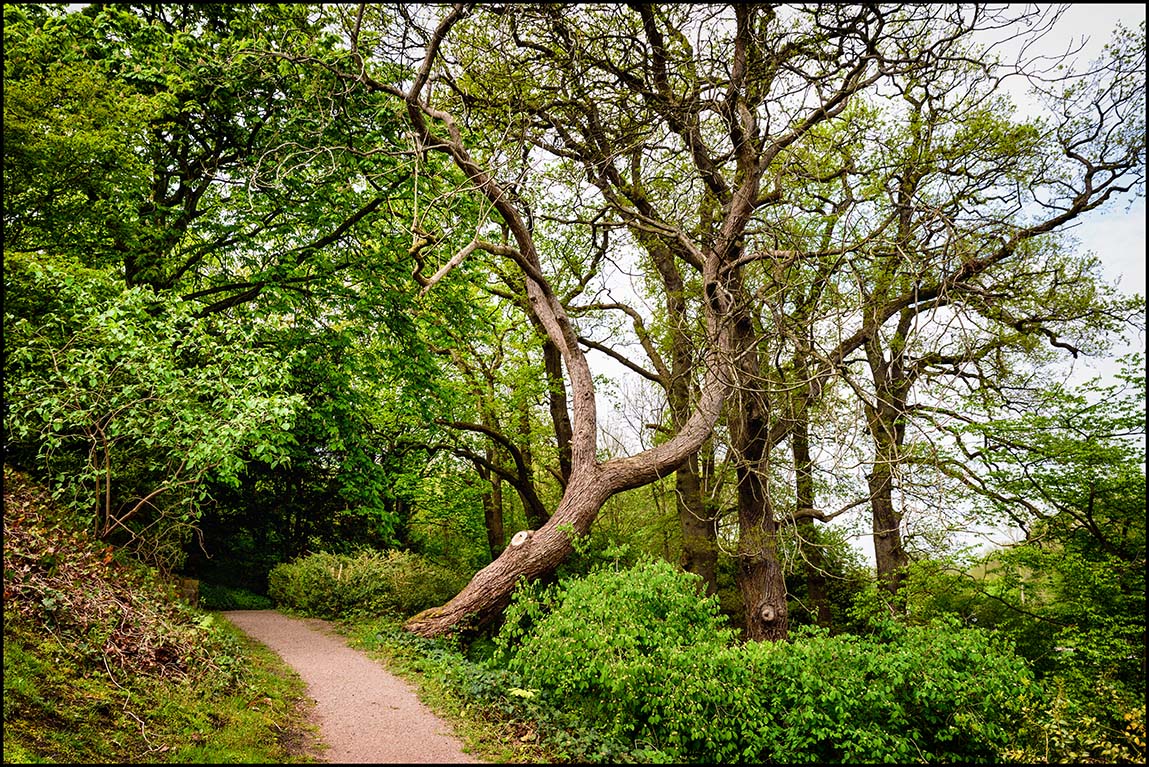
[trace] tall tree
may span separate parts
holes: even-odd
[[[362,442],[339,432],[361,418],[366,368],[338,350],[347,341],[404,362],[386,369],[374,365],[371,396],[418,403],[440,378],[423,342],[442,345],[472,310],[466,270],[422,300],[409,287],[422,244],[415,230],[444,229],[474,216],[464,204],[420,210],[421,195],[443,194],[441,175],[415,176],[398,136],[402,116],[386,98],[350,91],[325,69],[295,66],[270,51],[300,46],[325,63],[340,53],[325,9],[314,7],[90,4],[78,9],[5,6],[5,188],[6,293],[6,328],[40,328],[10,337],[24,368],[8,368],[8,381],[48,393],[88,382],[87,398],[72,399],[64,425],[86,433],[109,459],[99,483],[103,519],[120,533],[160,508],[148,498],[170,499],[173,487],[230,487],[248,466],[246,488],[266,493],[256,507],[291,483],[314,483],[293,496],[317,499],[298,526],[331,530],[320,514],[348,511],[391,521],[378,482],[377,430]],[[58,425],[50,418],[46,424],[22,423],[19,451],[44,468]],[[271,389],[292,403],[291,419],[271,408],[247,423],[227,415]],[[221,417],[201,429],[204,446],[221,435],[209,457],[187,447],[204,402],[215,402]],[[271,451],[265,425],[275,421],[285,442],[297,436],[308,443]],[[334,359],[301,359],[298,346],[324,342]],[[178,439],[190,461],[155,447]],[[363,482],[355,489],[344,480],[356,462]],[[236,395],[245,374],[249,375],[250,398]],[[171,409],[165,412],[153,395],[163,391]],[[291,471],[280,465],[288,454],[297,459]],[[257,440],[241,436],[258,428]]]
[[[768,449],[785,431],[772,435],[754,369],[739,364],[755,335],[744,303],[742,267],[774,252],[752,239],[755,212],[774,202],[773,165],[816,126],[841,115],[856,94],[892,77],[927,65],[940,66],[985,18],[978,12],[919,7],[890,9],[813,6],[782,14],[768,8],[582,7],[570,12],[556,6],[479,8],[456,6],[440,15],[400,9],[394,33],[363,35],[375,12],[361,7],[348,29],[356,63],[346,79],[402,99],[420,147],[446,154],[496,213],[514,245],[475,239],[475,249],[512,259],[522,271],[533,311],[562,355],[572,391],[572,471],[563,499],[549,522],[521,546],[509,548],[448,605],[413,619],[408,628],[428,634],[451,630],[467,620],[485,621],[502,607],[517,578],[545,573],[571,549],[564,527],[584,534],[605,498],[676,468],[707,439],[733,379],[750,408],[735,419],[745,434],[736,448],[743,454],[744,536],[757,541],[744,551],[744,590],[754,638],[785,634],[784,592],[773,588],[770,539],[774,532],[765,497],[756,486]],[[602,462],[596,460],[594,383],[571,316],[546,273],[529,206],[470,124],[487,114],[497,135],[527,135],[537,148],[580,169],[617,221],[653,234],[701,276],[709,341],[705,360],[706,380],[692,414],[672,438],[638,455]],[[688,177],[657,185],[660,163],[681,150],[690,160]],[[409,75],[388,79],[374,61],[410,61]],[[692,198],[701,212],[700,226],[683,227],[678,211]],[[868,326],[837,349],[837,360],[864,342]],[[704,29],[701,50],[692,49],[689,38]],[[573,213],[575,225],[595,221]]]
[[[855,267],[858,306],[865,315],[882,311],[891,297],[916,290],[918,296],[869,336],[864,345],[865,387],[856,386],[874,448],[868,481],[878,577],[889,594],[897,594],[908,561],[899,502],[908,496],[900,477],[915,464],[923,468],[930,459],[908,440],[918,415],[951,398],[949,385],[1005,390],[1017,367],[1026,368],[1048,357],[1042,350],[1095,354],[1107,348],[1106,334],[1120,331],[1123,320],[1136,314],[1136,306],[1100,281],[1093,256],[1074,254],[1072,241],[1054,234],[1063,223],[1141,182],[1138,156],[1144,144],[1117,133],[1101,138],[1079,122],[1081,106],[1130,126],[1117,103],[1138,90],[1136,69],[1145,49],[1130,39],[1117,39],[1103,65],[1123,73],[1117,80],[1098,79],[1086,89],[1074,77],[1053,118],[1014,119],[1008,99],[995,95],[980,66],[956,68],[928,81],[908,81],[899,93],[906,106],[894,125],[883,119],[854,166],[866,166],[876,195],[868,200],[890,223],[886,233],[875,232]],[[1029,199],[1055,199],[1067,175],[1083,173],[1082,191],[1067,203],[1030,211]],[[1098,139],[1091,149],[1101,160],[1087,159],[1080,149]],[[1107,190],[1089,199],[1096,178]],[[999,244],[1013,238],[1017,245],[1003,253]]]

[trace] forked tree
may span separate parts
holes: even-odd
[[[750,639],[781,639],[787,632],[786,596],[778,555],[778,526],[767,480],[771,452],[788,437],[796,419],[773,396],[767,369],[774,312],[768,280],[785,279],[787,269],[862,251],[891,226],[878,221],[836,232],[830,247],[778,238],[777,213],[809,183],[790,171],[792,159],[821,127],[836,123],[862,97],[877,105],[899,90],[974,62],[986,78],[1017,71],[972,54],[979,32],[1018,25],[1026,16],[973,5],[632,6],[458,5],[447,7],[360,8],[344,12],[349,55],[339,73],[349,84],[398,99],[405,110],[416,154],[437,153],[447,156],[508,237],[499,240],[480,226],[471,242],[444,262],[491,257],[510,259],[521,275],[530,313],[561,357],[570,394],[570,471],[561,500],[546,524],[515,541],[448,603],[411,618],[406,628],[421,635],[437,635],[484,623],[498,616],[519,579],[547,575],[572,551],[572,537],[587,534],[601,506],[612,495],[668,475],[697,453],[726,409],[738,474],[739,574]],[[591,231],[590,242],[605,228],[627,231],[636,245],[669,258],[700,287],[693,297],[706,335],[694,365],[699,388],[667,439],[637,454],[602,461],[599,454],[595,386],[574,313],[556,286],[556,268],[536,236],[544,199],[524,194],[531,178],[565,169],[569,182],[552,196],[573,201],[556,225]],[[1060,173],[1041,217],[1011,221],[970,251],[911,286],[896,284],[828,340],[790,354],[802,355],[806,400],[816,401],[850,354],[865,347],[887,322],[1008,259],[1027,241],[1061,226],[1139,180],[1140,152],[1121,131],[1132,95],[1112,91],[1096,102],[1063,100],[1067,118],[1055,133]],[[844,167],[828,169],[831,177],[865,185]],[[1087,118],[1097,123],[1092,133],[1081,128]]]

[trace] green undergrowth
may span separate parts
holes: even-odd
[[[360,618],[336,624],[353,646],[384,662],[388,669],[414,686],[423,702],[454,725],[455,732],[472,754],[495,763],[556,763],[572,761],[565,752],[541,733],[538,711],[516,686],[517,677],[503,670],[489,668],[473,656],[482,655],[479,647],[474,648],[470,658],[458,642],[449,638],[427,639],[415,636],[403,630],[400,620],[392,616],[373,618]]]
[[[199,606],[204,609],[216,611],[233,610],[257,610],[274,609],[274,604],[270,598],[244,589],[219,585],[201,581],[199,585]]]
[[[499,762],[664,763],[857,763],[1138,762],[1144,755],[1143,718],[1130,708],[1121,727],[1111,732],[1073,709],[1077,699],[1037,679],[1007,638],[944,618],[925,625],[877,622],[866,633],[833,635],[812,627],[799,628],[786,643],[741,643],[725,623],[714,600],[702,597],[695,578],[664,562],[644,562],[625,568],[606,567],[547,586],[519,586],[496,636],[464,643],[456,638],[425,639],[408,634],[395,618],[361,619],[340,625],[356,645],[383,659],[392,670],[415,684],[427,704],[456,723],[456,730],[478,755]]]
[[[292,763],[316,762],[314,729],[308,723],[303,684],[275,655],[249,640],[217,615],[200,611],[172,597],[171,588],[150,571],[73,528],[42,491],[21,474],[5,467],[4,559],[3,754],[4,763]]]
[[[397,551],[381,552],[365,550],[352,555],[318,552],[275,566],[268,575],[268,594],[277,606],[292,613],[327,619],[334,619],[385,614],[407,616],[443,603],[455,595],[467,583],[464,578],[412,552]]]

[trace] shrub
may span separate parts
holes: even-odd
[[[600,570],[587,577],[542,589],[524,586],[517,590],[498,640],[510,668],[554,706],[572,706],[606,738],[626,740],[632,754],[648,761],[827,763],[859,762],[996,761],[1005,756],[1021,730],[1026,707],[1041,695],[1025,662],[987,631],[962,628],[954,621],[909,627],[888,623],[871,636],[835,635],[811,627],[796,631],[792,642],[738,644],[718,613],[715,600],[699,596],[697,579],[662,561],[620,571]]]
[[[955,622],[943,622],[928,626],[904,627],[891,623],[881,635],[865,637],[846,635],[832,636],[814,629],[799,632],[789,644],[747,644],[740,653],[763,710],[778,712],[776,721],[751,738],[747,749],[759,757],[790,763],[881,761],[908,762],[935,761],[996,762],[1012,742],[1023,720],[1025,703],[1039,691],[1025,662],[986,631],[960,628]]]
[[[354,555],[317,553],[274,567],[268,576],[269,596],[277,605],[309,616],[331,619],[361,615],[393,614],[407,616],[447,601],[462,588],[463,582],[459,576],[413,553],[393,551],[385,554],[368,551]]]
[[[1044,685],[1052,692],[1044,698],[1036,698],[1027,705],[1027,721],[1016,746],[1008,749],[1007,758],[1022,763],[1146,763],[1146,708],[1144,699],[1130,694],[1110,680],[1100,678],[1087,685],[1068,684],[1061,677],[1054,677]]]
[[[673,694],[674,670],[681,668],[683,649],[694,646],[716,650],[732,642],[735,633],[726,626],[716,599],[703,597],[701,580],[663,561],[647,561],[626,570],[601,569],[584,578],[565,581],[545,589],[525,585],[518,587],[497,640],[507,657],[509,667],[537,687],[580,706],[585,715],[603,725],[609,735],[635,735],[644,730],[658,696]]]

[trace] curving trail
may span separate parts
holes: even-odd
[[[272,610],[227,611],[222,614],[237,627],[281,656],[306,682],[309,694],[316,702],[315,710],[323,739],[329,747],[323,757],[330,763],[483,763],[478,759],[464,752],[462,745],[453,735],[449,724],[438,718],[418,700],[413,690],[403,681],[364,654],[351,648],[323,620],[291,618]]]

